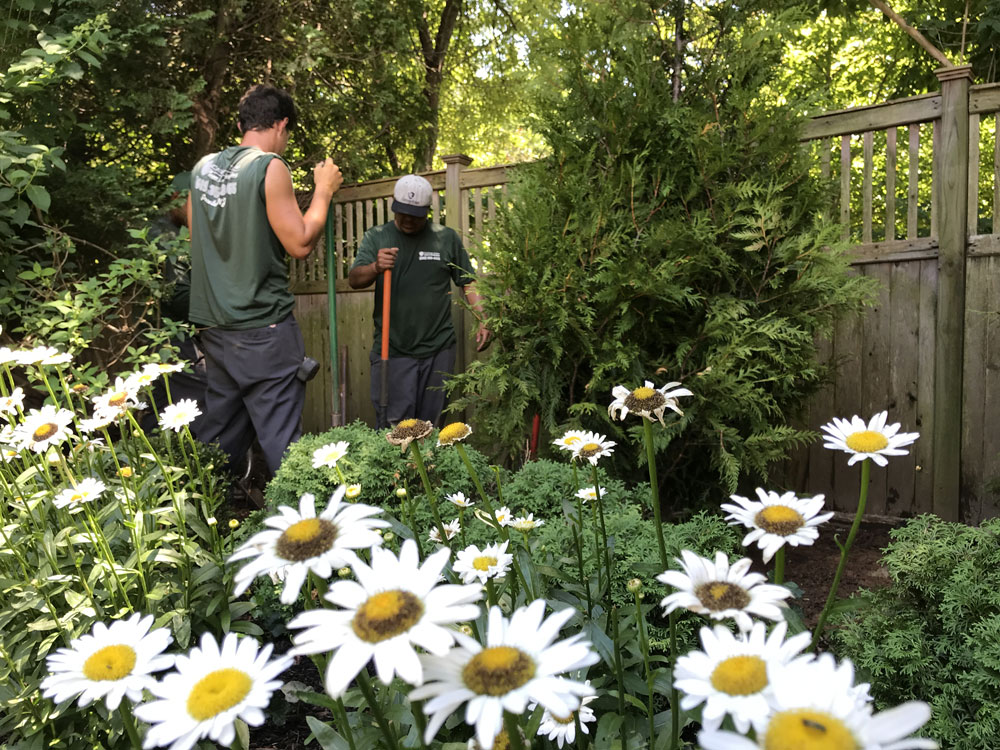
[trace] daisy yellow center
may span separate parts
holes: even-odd
[[[768,685],[766,662],[758,656],[743,656],[731,657],[720,662],[713,671],[710,680],[713,687],[719,691],[734,696],[743,696],[757,694]]]
[[[804,709],[780,712],[770,720],[764,739],[763,750],[859,750],[860,745],[842,721],[824,712]]]
[[[524,685],[532,679],[536,672],[536,666],[533,660],[521,650],[508,646],[499,646],[484,649],[470,660],[463,669],[462,676],[466,687],[478,695],[502,696]]]
[[[133,474],[132,468],[128,466],[124,466],[118,472],[122,477],[127,478],[131,477]]]
[[[458,440],[465,438],[469,433],[469,428],[465,423],[457,422],[446,426],[439,432],[439,442],[443,444],[450,444]]]
[[[582,442],[582,438],[576,435],[565,438],[564,443],[567,445],[574,445],[580,442]]]
[[[492,556],[483,555],[475,558],[473,562],[473,568],[479,571],[487,571],[491,567],[497,565],[497,558]]]
[[[506,730],[502,730],[497,736],[494,741],[491,750],[510,750],[510,746],[509,737]]]
[[[584,458],[588,458],[600,452],[602,446],[598,443],[591,442],[584,445],[578,450],[578,454]]]
[[[403,420],[397,424],[397,428],[402,429],[408,429],[416,426],[419,420],[410,418]]]
[[[764,508],[756,514],[755,521],[759,527],[772,534],[783,536],[789,536],[798,531],[804,525],[804,518],[799,512],[787,506],[781,505],[771,505]]]
[[[128,645],[111,645],[98,650],[87,659],[83,666],[83,673],[90,681],[117,681],[131,674],[136,662],[136,652]]]
[[[666,399],[664,395],[654,389],[647,387],[639,387],[628,394],[624,400],[624,404],[629,410],[642,414],[647,414],[663,407],[666,403]]]
[[[58,430],[58,426],[53,423],[46,423],[41,425],[34,431],[32,436],[34,441],[37,442],[43,441],[55,435]]]
[[[84,499],[84,495],[78,492],[73,494],[70,498],[71,503],[72,502],[76,502],[81,500]]]
[[[239,704],[249,693],[253,685],[252,679],[245,672],[232,668],[224,668],[210,673],[200,680],[192,689],[187,699],[187,710],[190,716],[197,721],[206,721]]]
[[[727,582],[713,581],[698,586],[694,592],[699,601],[710,611],[718,611],[730,609],[743,609],[750,603],[751,597],[743,588]]]
[[[109,406],[118,407],[122,406],[126,401],[128,397],[128,393],[124,391],[119,391],[110,396],[108,400]]]
[[[79,383],[72,386],[71,390],[76,393],[81,393],[88,390],[88,386],[81,383]]]
[[[368,598],[357,610],[352,622],[352,628],[359,638],[370,643],[377,643],[396,636],[409,630],[419,621],[424,611],[424,606],[420,599],[410,592],[399,590],[391,590],[376,594]]]
[[[295,562],[300,562],[320,555],[332,548],[333,544],[337,537],[337,527],[330,521],[320,518],[306,518],[291,525],[280,535],[275,548],[276,554],[283,559]]]
[[[551,714],[553,721],[559,724],[567,725],[574,723],[574,716],[572,713],[565,717],[558,716],[554,714]]]
[[[846,439],[846,445],[853,451],[860,453],[873,453],[885,449],[888,445],[888,440],[881,432],[869,430],[852,433]]]
[[[346,496],[350,498],[355,498],[359,496],[361,492],[361,487],[350,486],[346,491]]]

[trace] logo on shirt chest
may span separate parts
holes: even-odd
[[[423,251],[419,251],[418,256],[418,260],[423,261],[441,261],[441,256],[439,252]]]

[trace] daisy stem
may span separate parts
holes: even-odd
[[[413,540],[417,546],[418,553],[421,559],[423,558],[422,544],[420,538],[420,533],[416,526],[414,514],[414,504],[411,496],[408,490],[408,485],[404,479],[405,498],[401,498],[401,503],[407,516]]]
[[[785,559],[785,547],[783,546],[776,551],[774,561],[774,583],[778,585],[782,585],[784,581]]]
[[[577,507],[577,515],[573,529],[574,544],[576,552],[581,585],[584,586],[587,602],[588,619],[592,619],[592,612],[593,606],[589,578],[585,577],[581,536],[584,534],[583,525],[583,502],[580,496],[580,486],[576,464],[571,462],[573,474]]]
[[[425,492],[427,496],[434,520],[440,534],[441,543],[451,548],[451,544],[441,519],[437,504],[437,498],[429,479],[422,457],[421,453],[416,440],[410,443],[411,453],[417,466]]]
[[[650,482],[651,503],[654,515],[658,549],[661,567],[666,570],[669,566],[666,551],[662,525],[661,511],[652,430],[652,424],[649,419],[643,418],[644,439],[646,450],[647,463]]]
[[[367,671],[367,667],[363,667],[357,674],[357,683],[366,701],[373,712],[377,723],[391,750],[400,750],[397,737],[385,716],[374,692]]]
[[[624,693],[624,681],[621,657],[621,647],[617,606],[612,606],[610,614],[612,622],[612,632],[615,645],[614,654],[614,666],[617,689],[619,715],[623,718],[621,728],[621,750],[628,750],[627,729],[625,719],[626,715]]]
[[[676,686],[671,686],[671,739],[670,750],[677,750],[680,746],[680,709],[679,692]],[[676,624],[677,618],[677,610],[672,610],[668,616],[671,673],[675,669],[678,655],[677,650]]]
[[[469,474],[490,517],[495,519],[495,513],[494,508],[488,496],[485,491],[479,476],[467,454],[465,447],[462,443],[455,443],[455,446]],[[500,526],[499,531],[504,541],[509,541],[509,533],[506,527]]]
[[[350,720],[343,702],[342,698],[337,698],[334,701],[338,711],[338,719],[342,724],[343,728],[342,732],[346,739],[350,750],[356,750],[356,747],[352,729],[350,725]]]
[[[497,606],[497,600],[492,578],[486,578],[485,584],[487,595],[487,602],[489,607]]]
[[[654,691],[653,687],[654,677],[649,658],[649,647],[647,626],[641,603],[642,593],[634,590],[633,595],[635,603],[637,628],[639,635],[640,646],[642,653],[648,692],[647,716],[649,724],[650,745],[655,744],[654,699]]]
[[[840,545],[841,555],[825,605],[819,616],[810,647],[811,651],[815,651],[820,640],[825,623],[834,603],[841,578],[845,569],[848,555],[859,529],[866,505],[870,478],[871,460],[866,458],[862,463],[861,474],[861,484],[856,514],[845,544]]]
[[[603,507],[603,502],[596,464],[592,464],[592,475],[594,483],[596,499],[600,522],[600,527],[602,542],[603,555],[606,571],[608,591],[610,595],[612,583],[612,566],[611,557],[608,548],[608,540],[605,522],[605,517]]]
[[[133,750],[141,750],[142,744],[138,732],[134,717],[126,701],[124,699],[119,705],[119,711],[125,731],[128,735]]]
[[[517,720],[513,714],[505,710],[504,715],[503,724],[508,736],[508,745],[513,750],[524,750],[524,744],[522,740]]]
[[[597,588],[599,595],[603,588],[603,574],[604,570],[600,561],[600,541],[599,526],[597,518],[597,502],[596,499],[592,508],[592,525],[594,537],[594,554],[595,566],[597,570],[598,578]]]

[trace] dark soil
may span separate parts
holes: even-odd
[[[800,607],[807,627],[813,628],[825,602],[840,556],[834,537],[844,542],[848,536],[850,521],[834,518],[824,526],[816,543],[807,547],[790,547],[786,553],[786,580],[796,583],[803,592],[802,598],[794,601],[793,606]],[[889,545],[891,525],[878,522],[864,522],[854,542],[838,592],[838,598],[845,598],[862,588],[874,589],[886,586],[890,583],[888,572],[881,563],[882,550]],[[277,721],[271,721],[251,731],[251,750],[298,750],[304,747],[310,732],[306,723],[306,716],[312,715],[328,723],[333,718],[322,708],[299,702],[282,706],[279,712],[283,716]],[[321,679],[308,658],[300,657],[297,664],[282,676],[282,680],[302,682],[322,693]],[[755,569],[766,572],[771,566],[764,566],[756,549],[748,554],[755,559]],[[277,694],[272,701],[283,702]],[[308,747],[319,747],[314,740]]]

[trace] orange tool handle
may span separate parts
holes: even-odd
[[[389,356],[389,332],[390,310],[391,269],[386,269],[383,273],[382,312],[381,360],[387,360]]]

